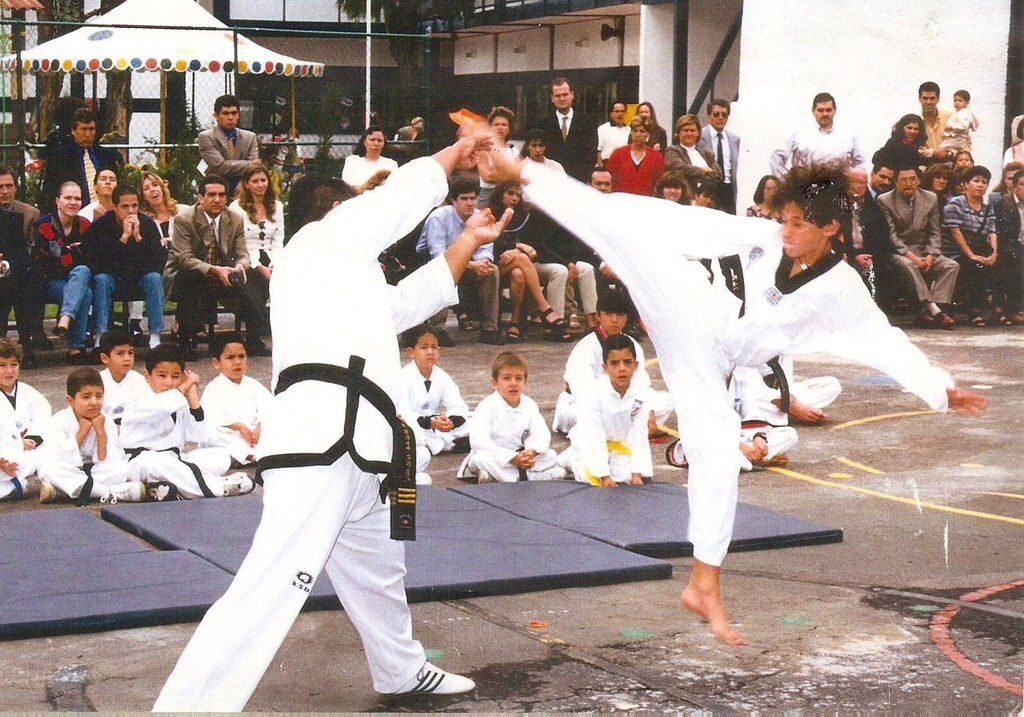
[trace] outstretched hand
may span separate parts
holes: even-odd
[[[465,230],[473,239],[478,247],[492,243],[499,237],[513,216],[513,212],[511,208],[506,209],[499,220],[495,221],[493,214],[488,207],[474,214],[466,221]]]
[[[489,173],[490,177],[489,181],[495,184],[506,182],[518,182],[522,183],[521,174],[523,166],[525,160],[518,157],[511,157],[507,154],[503,152],[491,152],[488,158],[489,162]]]
[[[988,400],[982,395],[976,392],[967,390],[952,388],[954,389],[947,389],[948,402],[949,408],[957,412],[968,416],[975,417],[982,415],[985,411],[988,405]]]
[[[487,152],[492,148],[494,139],[493,131],[486,124],[466,120],[459,126],[459,140],[454,144],[460,154],[456,166],[461,169],[466,169],[476,166],[479,153]]]

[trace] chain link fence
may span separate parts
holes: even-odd
[[[99,143],[122,152],[128,173],[151,168],[167,178],[177,199],[191,201],[199,174],[198,132],[213,125],[214,100],[222,94],[236,94],[242,107],[239,126],[257,133],[261,156],[285,191],[292,177],[310,169],[337,174],[365,127],[367,80],[369,74],[371,123],[382,125],[389,140],[399,135],[406,140],[390,142],[384,154],[401,162],[429,151],[426,135],[407,130],[414,115],[432,120],[443,117],[430,101],[438,77],[436,44],[428,37],[371,35],[370,66],[367,73],[367,35],[357,33],[286,30],[257,27],[240,28],[106,24],[100,19],[79,23],[0,19],[0,160],[24,174],[23,193],[30,203],[39,186],[47,144],[64,131],[75,108],[85,105],[97,112]],[[89,47],[127,32],[147,32],[153,43],[112,53]],[[181,52],[181,42],[164,42],[175,33],[194,33],[195,56]],[[77,30],[83,41],[48,50]],[[220,43],[219,56],[203,49]]]

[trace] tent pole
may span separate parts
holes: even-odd
[[[167,141],[167,74],[161,70],[160,75],[160,141],[161,145],[166,145]],[[162,147],[160,151],[159,162],[161,166],[166,166],[166,149]]]
[[[369,127],[371,120],[371,52],[372,40],[371,36],[372,26],[372,19],[371,0],[366,0],[366,20],[365,79],[365,100],[364,127]]]
[[[297,138],[296,117],[295,85],[294,76],[290,77],[291,100],[290,104],[291,114],[290,138]]]

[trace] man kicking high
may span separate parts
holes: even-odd
[[[250,550],[227,592],[208,610],[154,705],[154,711],[242,711],[324,568],[363,643],[376,691],[390,694],[413,693],[454,694],[473,690],[473,680],[446,672],[427,662],[421,644],[413,639],[404,586],[404,546],[389,538],[389,529],[408,538],[414,527],[407,502],[414,499],[414,445],[390,397],[399,395],[401,363],[396,334],[456,301],[455,284],[474,250],[498,237],[512,212],[496,223],[488,210],[473,218],[446,252],[395,287],[388,286],[376,260],[379,253],[410,231],[446,197],[448,173],[491,145],[488,135],[477,134],[393,172],[384,186],[345,201],[348,189],[326,180],[292,188],[291,209],[304,208],[298,223],[318,219],[300,229],[276,257],[271,289],[274,400],[258,446],[264,489],[264,510]],[[391,518],[381,495],[390,494]],[[379,475],[389,476],[383,490]]]
[[[658,351],[663,377],[675,403],[684,451],[688,459],[689,540],[694,546],[694,569],[680,600],[683,606],[706,619],[717,638],[731,645],[743,644],[743,637],[729,624],[720,593],[720,572],[731,538],[736,509],[740,452],[735,448],[741,425],[728,394],[728,377],[736,366],[757,367],[781,355],[826,352],[873,367],[889,375],[936,410],[954,409],[976,416],[987,404],[981,395],[956,388],[949,374],[933,365],[878,309],[857,273],[831,247],[850,216],[841,168],[794,169],[785,179],[776,196],[783,224],[625,194],[604,195],[535,163],[518,164],[492,154],[499,181],[522,180],[528,201],[586,242],[606,260],[627,287]],[[717,258],[736,254],[737,280],[710,284],[703,265],[686,257]]]

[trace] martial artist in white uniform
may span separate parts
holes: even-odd
[[[682,599],[689,607],[697,593],[705,613],[714,602],[711,626],[720,638],[735,645],[743,640],[728,624],[718,596],[718,571],[731,539],[737,496],[739,418],[730,401],[726,379],[737,365],[760,366],[778,355],[826,352],[871,366],[889,375],[938,411],[947,409],[949,396],[956,396],[958,406],[967,410],[964,391],[946,394],[955,387],[948,373],[932,365],[899,329],[893,328],[872,300],[856,271],[832,254],[807,271],[792,275],[794,260],[784,255],[781,225],[767,220],[734,217],[717,211],[622,194],[604,195],[531,162],[521,170],[528,200],[590,245],[612,266],[629,290],[657,349],[665,381],[674,399],[685,452],[690,461],[688,498],[690,505],[689,537],[698,563]],[[745,304],[720,283],[709,284],[704,267],[679,255],[680,250],[689,256],[713,258],[740,253],[745,265]]]
[[[550,448],[551,434],[535,401],[527,396],[521,394],[518,406],[513,407],[496,391],[479,402],[470,421],[470,452],[460,467],[458,476],[476,476],[502,482],[515,482],[521,480],[550,480],[564,477],[565,469],[558,465],[556,452]],[[509,462],[524,450],[535,451],[536,459],[533,468],[523,471]]]
[[[41,455],[39,451],[44,442],[43,435],[52,413],[51,405],[41,393],[19,379],[15,383],[13,393],[2,392],[0,410],[0,425],[6,437],[2,441],[0,457],[18,466],[14,477],[7,474],[0,475],[0,499],[12,493],[20,497],[25,489],[27,479],[37,472]],[[35,448],[27,447],[26,442]],[[11,478],[18,479],[16,484]]]
[[[208,444],[226,449],[234,461],[243,466],[253,463],[255,449],[236,431],[228,427],[237,423],[245,426],[251,431],[262,425],[264,417],[270,412],[273,397],[269,390],[253,377],[243,375],[237,384],[220,372],[203,390],[202,403],[211,431]]]
[[[138,397],[143,395],[150,390],[144,376],[136,370],[128,370],[120,382],[114,379],[109,368],[104,368],[100,373],[104,386],[104,399],[103,412],[113,420],[116,425],[120,426],[126,407]]]
[[[617,483],[629,483],[635,475],[648,478],[654,476],[648,435],[648,408],[645,402],[650,389],[634,385],[639,368],[624,393],[620,394],[607,374],[596,380],[590,390],[577,400],[577,422],[569,433],[570,447],[559,456],[559,462],[571,469],[576,480],[600,487],[603,478],[609,477]]]
[[[264,470],[264,511],[250,550],[226,594],[209,609],[154,705],[154,711],[241,711],[283,641],[321,571],[325,569],[349,617],[359,633],[377,692],[466,692],[474,687],[472,681],[427,664],[422,646],[414,640],[404,587],[404,545],[389,538],[389,510],[380,500],[380,476],[360,469],[374,461],[390,462],[395,415],[383,415],[371,403],[365,379],[388,396],[399,396],[401,366],[396,334],[458,300],[452,273],[440,256],[393,288],[388,286],[376,260],[379,253],[413,229],[447,195],[447,172],[479,144],[467,138],[430,158],[414,160],[391,174],[385,185],[343,202],[320,220],[303,226],[277,256],[270,289],[275,399],[260,436],[261,468],[281,458],[284,465]],[[492,242],[504,223],[465,231],[447,251],[460,251],[462,269],[488,230]],[[331,375],[347,374],[353,380],[354,425],[345,428],[349,388],[328,381]],[[310,364],[324,365],[307,380],[290,381],[296,370]],[[329,446],[344,449],[325,458]],[[313,458],[304,464],[294,458],[304,454]]]
[[[424,443],[430,455],[436,455],[444,451],[450,451],[458,438],[468,437],[470,412],[457,385],[448,373],[436,365],[432,367],[429,378],[424,378],[414,361],[403,367],[401,377],[404,394],[403,398],[406,404],[417,417],[417,423],[424,435]],[[450,431],[440,431],[430,428],[430,420],[443,414],[454,422],[459,419],[458,424]]]
[[[130,457],[130,479],[150,484],[171,483],[180,496],[187,498],[218,497],[252,490],[251,480],[243,474],[226,475],[231,467],[231,456],[226,449],[218,447],[200,447],[185,451],[186,443],[208,444],[212,436],[210,425],[202,408],[190,409],[188,401],[181,391],[172,389],[157,393],[147,384],[146,389],[126,408],[120,429],[121,444]]]
[[[53,415],[44,436],[45,440],[41,452],[38,471],[39,478],[55,487],[68,496],[83,505],[91,498],[114,502],[119,500],[138,501],[144,496],[140,484],[129,480],[129,463],[119,440],[117,428],[112,419],[105,414],[106,447],[105,458],[101,460],[98,451],[98,442],[95,430],[90,430],[80,446],[75,437],[79,429],[79,420],[70,406]],[[91,491],[86,495],[81,494],[86,485]]]

